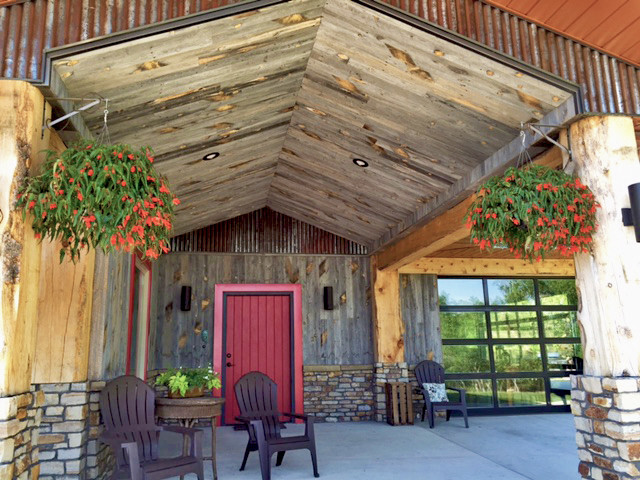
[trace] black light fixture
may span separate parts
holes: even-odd
[[[324,310],[332,310],[334,309],[333,298],[333,288],[330,286],[325,286],[323,290],[323,304]]]
[[[205,154],[202,159],[205,161],[213,160],[214,159],[220,156],[220,153],[218,152],[211,152],[206,154]]]
[[[189,311],[191,308],[191,296],[192,290],[191,286],[186,285],[181,287],[180,307],[181,311]]]
[[[359,158],[353,158],[353,163],[358,166],[362,168],[365,168],[369,166],[369,164],[366,160]]]
[[[630,202],[630,208],[622,208],[623,225],[627,226],[634,226],[636,241],[640,244],[640,183],[635,183],[628,187]]]

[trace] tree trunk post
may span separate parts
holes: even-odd
[[[640,478],[640,391],[639,387],[640,331],[640,244],[636,242],[633,228],[623,226],[621,209],[630,207],[627,186],[640,181],[640,165],[632,119],[625,116],[590,116],[576,121],[569,129],[573,161],[581,181],[590,187],[602,207],[597,211],[598,231],[594,234],[593,254],[579,254],[575,256],[576,280],[579,301],[578,316],[584,355],[584,375],[572,377],[572,410],[576,424],[580,474],[585,478],[596,479]]]
[[[377,421],[386,421],[386,407],[385,384],[389,382],[409,381],[408,369],[404,356],[404,326],[401,315],[400,300],[400,282],[398,270],[393,269],[385,270],[378,269],[377,258],[372,256],[372,287],[374,334],[375,368],[375,417]]]

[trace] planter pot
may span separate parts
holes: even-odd
[[[181,392],[173,392],[169,391],[168,397],[173,399],[188,398],[202,397],[204,394],[204,387],[196,387],[188,390],[187,391],[184,396],[179,393]]]

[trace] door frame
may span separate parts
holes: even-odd
[[[149,349],[150,323],[151,302],[152,288],[152,263],[147,259],[142,259],[139,254],[132,254],[131,259],[129,294],[129,301],[127,342],[126,365],[125,370],[127,375],[135,375],[146,381],[147,381]],[[131,365],[131,354],[133,330],[133,321],[134,313],[136,313],[138,322],[137,345],[136,365]],[[136,289],[142,287],[138,292],[138,311],[134,312],[134,306],[133,301]],[[135,278],[136,268],[142,272],[141,282],[136,285]],[[144,340],[144,345],[143,352],[140,351],[140,346]],[[137,371],[139,366],[142,366],[142,372]]]
[[[233,293],[256,294],[290,294],[292,299],[292,323],[291,328],[292,350],[292,361],[293,369],[291,373],[292,389],[292,413],[304,413],[303,390],[303,344],[302,321],[302,286],[298,284],[215,284],[214,313],[213,352],[213,370],[220,373],[222,384],[222,395],[225,396],[226,382],[223,339],[225,341],[224,322],[224,300],[225,294]],[[220,420],[224,423],[224,416]]]

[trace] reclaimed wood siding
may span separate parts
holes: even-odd
[[[442,345],[439,310],[437,279],[437,275],[415,274],[400,274],[400,293],[402,317],[405,329],[404,335],[405,349],[405,361],[411,365],[415,364],[427,358],[429,352],[433,352],[435,361],[442,362]]]
[[[131,264],[132,259],[131,255],[119,254],[106,255],[97,251],[95,269],[89,375],[89,379],[111,379],[126,373],[126,366],[130,296]]]
[[[369,259],[363,256],[251,255],[226,255],[202,253],[173,253],[164,256],[154,263],[151,311],[151,329],[149,353],[149,370],[179,366],[192,366],[205,365],[212,362],[214,294],[215,283],[302,283],[303,306],[304,364],[372,364],[373,358]],[[180,311],[180,293],[182,285],[190,285],[192,289],[191,311]],[[334,291],[334,311],[324,311],[322,296],[324,286],[332,286]],[[208,338],[204,341],[202,331],[208,331]]]

